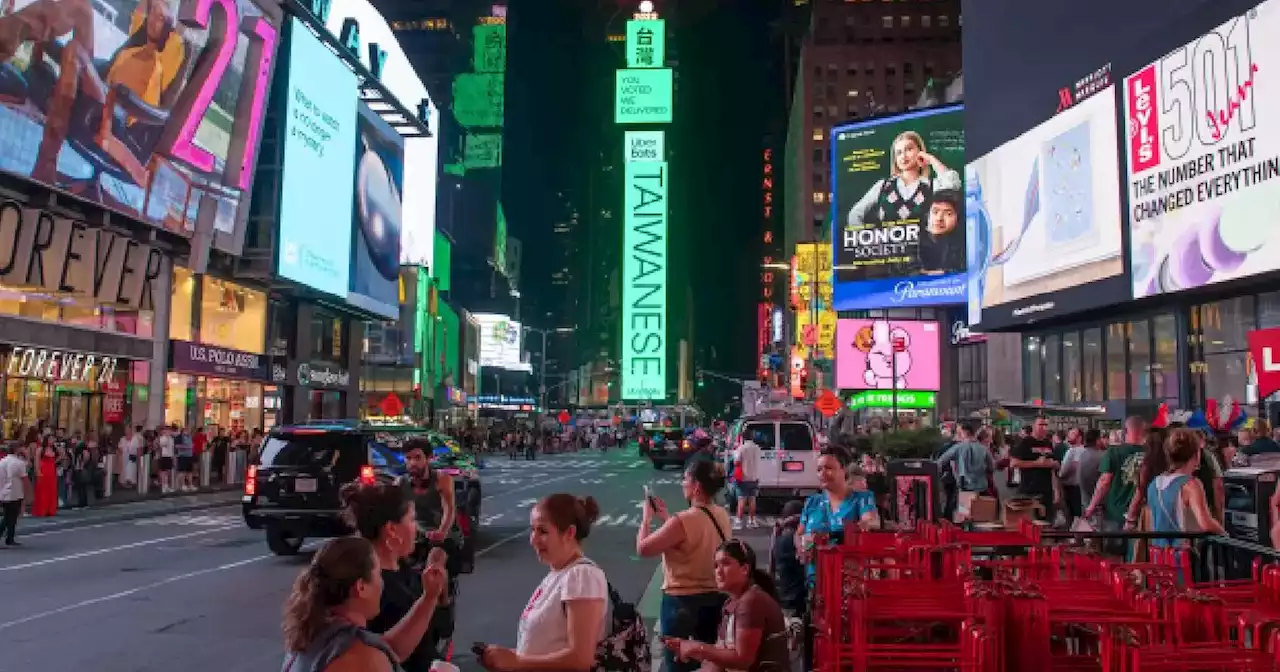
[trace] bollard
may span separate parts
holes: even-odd
[[[152,456],[149,454],[145,454],[138,457],[137,463],[138,467],[137,490],[139,495],[145,495],[149,492],[151,480],[151,462]]]
[[[211,484],[212,451],[206,450],[200,455],[200,477],[199,484],[200,488],[209,488]]]
[[[228,485],[234,485],[240,483],[242,478],[241,456],[241,452],[237,450],[229,450],[227,456],[226,477],[224,482]]]
[[[114,472],[115,454],[108,453],[103,456],[104,475],[103,473],[103,498],[108,499],[112,496],[114,483]]]

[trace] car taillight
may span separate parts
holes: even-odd
[[[361,467],[359,480],[363,484],[370,485],[375,483],[375,473],[373,467],[368,465]]]
[[[257,465],[249,465],[247,471],[244,486],[244,494],[248,496],[252,496],[256,495],[256,487]]]

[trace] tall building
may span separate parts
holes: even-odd
[[[890,114],[911,108],[935,81],[950,81],[961,68],[959,0],[908,0],[890,3],[865,0],[858,2],[820,2],[812,4],[809,30],[801,44],[794,77],[788,134],[786,243],[789,250],[796,243],[824,238],[830,199],[829,131],[833,125],[873,115]]]

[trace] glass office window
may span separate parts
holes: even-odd
[[[1027,336],[1023,340],[1024,397],[1028,400],[1040,399],[1044,398],[1042,371],[1043,363],[1042,354],[1043,350],[1042,339],[1037,336]]]
[[[1139,320],[1128,323],[1130,386],[1130,399],[1153,399],[1151,382],[1152,360],[1150,327],[1148,320]]]
[[[1247,333],[1255,327],[1255,301],[1253,296],[1244,296],[1203,305],[1199,307],[1200,317],[1200,328],[1203,335],[1203,346],[1205,354],[1248,350]]]
[[[1061,347],[1062,339],[1059,334],[1045,336],[1043,345],[1044,359],[1044,368],[1043,377],[1044,391],[1043,398],[1046,403],[1057,403],[1062,401],[1062,385],[1063,379],[1061,363]]]

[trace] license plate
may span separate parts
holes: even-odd
[[[782,470],[785,472],[804,472],[804,463],[800,461],[785,461],[782,465]]]
[[[317,489],[317,481],[313,478],[295,478],[293,489],[295,493],[314,493]]]

